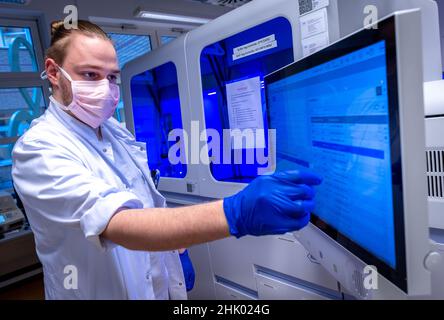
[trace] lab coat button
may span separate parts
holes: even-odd
[[[105,149],[104,147],[103,152],[106,153],[107,151],[106,147]]]

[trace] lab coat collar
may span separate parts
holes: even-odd
[[[48,110],[48,112],[56,118],[60,122],[68,128],[81,135],[90,139],[98,139],[94,129],[85,124],[63,110],[63,105],[59,102],[52,96],[50,96],[50,104]]]
[[[59,102],[51,95],[48,111],[54,116],[62,123],[69,128],[73,130],[80,135],[85,136],[92,139],[97,139],[94,129],[85,124],[63,110],[63,105]],[[113,136],[126,142],[131,144],[136,142],[133,136],[128,134],[120,125],[114,118],[110,118],[101,125],[103,130],[105,128],[111,132]]]
[[[130,144],[132,144],[136,143],[135,137],[131,134],[124,128],[121,125],[114,117],[111,118],[104,122],[103,127],[104,127],[110,131],[116,138],[119,138]]]

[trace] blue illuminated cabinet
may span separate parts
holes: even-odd
[[[248,129],[251,124],[251,117],[260,116],[261,129],[267,131],[268,125],[265,117],[266,109],[263,87],[263,80],[264,76],[292,62],[294,58],[292,40],[292,30],[290,22],[285,17],[278,17],[207,46],[202,51],[200,58],[201,80],[205,120],[205,127],[217,130],[222,138],[224,130],[235,128]],[[228,163],[221,161],[217,163],[211,162],[210,166],[211,174],[215,180],[225,182],[249,182],[257,176],[258,167],[266,167],[266,164],[258,163],[256,157],[253,163],[247,163],[247,148],[243,148],[239,152],[242,159],[242,164]],[[251,90],[259,90],[257,94],[260,98],[259,112],[253,115],[254,110],[238,110],[229,99],[234,99],[227,89],[231,85],[236,88],[248,82],[250,79],[260,84]],[[233,163],[235,150],[231,142],[224,148],[222,143],[218,154],[229,151],[229,157]],[[269,49],[261,50],[260,45],[255,44],[259,40],[271,42]],[[236,109],[238,113],[243,113],[243,119],[232,119]],[[267,156],[267,135],[265,135],[264,155]],[[245,49],[238,56],[232,53]],[[249,44],[254,49],[249,49]]]
[[[131,88],[135,135],[137,140],[147,143],[148,162],[151,169],[158,169],[162,177],[183,178],[186,176],[186,163],[171,164],[168,158],[168,154],[172,145],[179,141],[169,141],[169,135],[172,130],[177,129],[182,129],[181,107],[180,103],[177,70],[173,62],[167,62],[167,63],[146,71],[134,76],[131,81]]]
[[[184,53],[185,45],[185,35],[175,40],[130,62],[124,67],[122,75],[123,98],[125,106],[125,116],[127,128],[135,135],[136,139],[147,144],[147,150],[148,164],[151,170],[158,169],[161,176],[159,188],[162,192],[193,195],[199,193],[197,166],[193,166],[188,163],[188,145],[187,134],[191,129],[191,117],[189,101],[189,85],[186,71],[187,67]]]

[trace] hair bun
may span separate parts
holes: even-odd
[[[58,33],[62,27],[63,28],[64,28],[64,24],[63,20],[58,20],[60,21],[55,21],[51,23],[51,37],[53,37],[57,31]]]
[[[87,36],[94,37],[99,37],[99,38],[111,41],[108,35],[97,25],[86,20],[78,20],[76,28],[71,28],[68,26],[65,27],[64,21],[60,20],[52,22],[50,26],[51,30],[51,43],[50,47],[46,50],[46,58],[50,58],[56,61],[60,65],[62,65],[66,54],[66,49],[67,45],[70,35],[74,32],[82,34]]]

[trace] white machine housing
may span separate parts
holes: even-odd
[[[190,32],[186,42],[186,49],[189,77],[190,80],[194,85],[190,87],[190,100],[192,104],[193,119],[197,120],[205,127],[204,104],[202,94],[202,88],[200,60],[202,50],[207,46],[211,44],[278,17],[284,17],[289,21],[292,27],[294,58],[296,60],[300,59],[304,53],[302,51],[299,9],[298,1],[280,0],[271,1],[265,0],[255,0],[214,20],[207,24]],[[225,197],[233,194],[243,189],[246,184],[227,182],[222,182],[218,181],[212,176],[209,166],[203,166],[199,172],[199,178],[200,192],[201,196],[213,198]],[[336,1],[331,1],[329,8],[328,6],[329,33],[330,41],[336,41],[339,37],[339,32],[337,20],[337,6]],[[204,150],[204,154],[208,155],[207,145],[203,141],[200,147]]]
[[[254,296],[259,299],[302,299],[340,299],[337,281],[325,271],[319,263],[312,259],[304,247],[294,239],[292,235],[256,238],[248,237],[239,240],[232,238],[207,244],[214,281],[216,298],[227,298],[226,292],[243,299]],[[293,40],[293,55],[296,60],[302,57],[303,53],[301,39],[300,18],[298,1],[290,0],[255,0],[189,33],[186,42],[186,49],[190,87],[190,96],[192,117],[205,127],[204,103],[202,93],[201,64],[201,53],[204,48],[216,42],[254,27],[278,17],[285,17],[291,25]],[[202,166],[199,171],[199,178],[198,182],[201,196],[207,198],[219,198],[229,196],[243,189],[246,184],[217,181],[212,175],[209,166]],[[329,25],[328,25],[330,42],[339,39],[337,2],[332,0],[327,9]],[[202,141],[200,147],[207,156],[207,145]],[[236,291],[236,286],[244,288]],[[228,255],[234,258],[227,260]]]
[[[429,213],[430,227],[432,228],[444,230],[444,94],[444,80],[425,83],[424,88],[425,95],[426,127],[427,178],[429,202]]]

